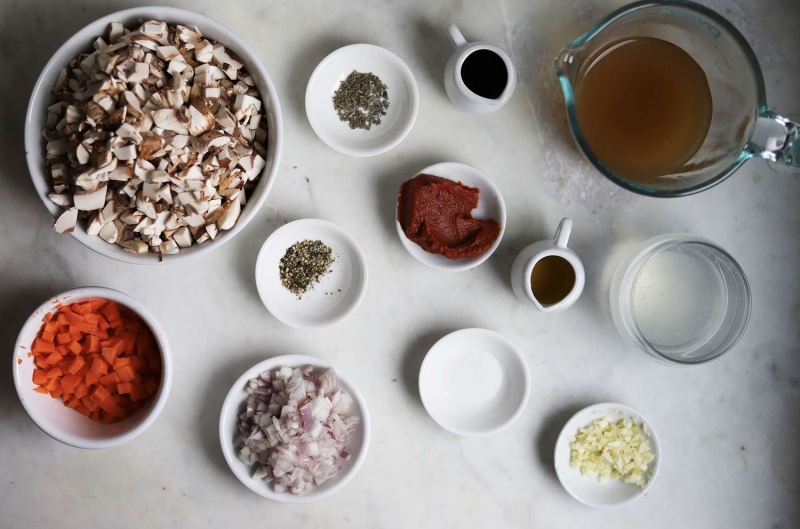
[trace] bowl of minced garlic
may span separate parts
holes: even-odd
[[[580,411],[566,423],[557,440],[555,450],[555,469],[560,482],[572,497],[588,506],[599,508],[613,508],[629,504],[648,493],[657,476],[660,463],[660,447],[657,435],[651,424],[637,411],[627,406],[614,403],[604,403],[591,406]]]

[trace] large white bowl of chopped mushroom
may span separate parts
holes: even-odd
[[[142,264],[169,262],[210,251],[233,237],[252,219],[269,194],[277,173],[282,142],[282,116],[275,87],[254,52],[231,30],[204,15],[172,7],[141,7],[116,12],[87,25],[60,47],[44,68],[34,88],[26,115],[25,138],[27,162],[37,191],[54,220],[55,231],[69,233],[92,250],[121,261]]]

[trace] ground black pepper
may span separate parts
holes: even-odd
[[[334,107],[341,121],[348,123],[351,129],[359,129],[370,130],[373,125],[380,125],[382,116],[386,115],[389,104],[387,88],[379,78],[371,73],[362,73],[354,70],[340,85],[338,90],[334,93],[333,100]]]
[[[281,259],[279,263],[279,272],[282,285],[293,293],[300,297],[317,283],[321,277],[330,271],[330,267],[335,260],[331,248],[319,240],[303,240],[292,245]]]

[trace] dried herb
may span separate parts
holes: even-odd
[[[300,297],[317,283],[321,277],[330,271],[330,267],[334,260],[332,249],[319,240],[303,240],[292,245],[281,259],[279,263],[279,272],[282,285],[293,293]]]
[[[386,115],[389,104],[387,88],[379,78],[371,73],[362,73],[354,70],[340,85],[338,90],[334,93],[333,100],[334,107],[341,121],[348,123],[351,129],[358,129],[370,130],[373,125],[380,125],[382,117]]]

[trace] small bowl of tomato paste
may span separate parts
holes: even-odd
[[[431,268],[444,271],[464,271],[476,267],[487,259],[499,246],[506,225],[506,207],[499,189],[489,177],[477,169],[468,165],[454,162],[444,162],[427,167],[402,185],[400,189],[397,209],[396,224],[399,237],[407,251],[421,263]]]

